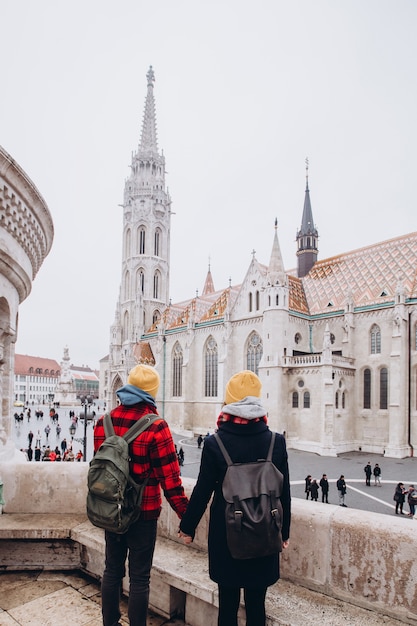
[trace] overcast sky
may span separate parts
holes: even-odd
[[[285,268],[296,267],[295,236],[301,222],[305,185],[305,157],[310,159],[309,181],[313,214],[319,233],[319,259],[325,258],[417,230],[417,212],[415,207],[417,79],[417,3],[413,0],[254,0],[159,0],[153,3],[140,0],[0,0],[1,38],[0,143],[30,176],[50,207],[55,229],[53,246],[33,284],[32,293],[21,306],[16,352],[61,360],[67,345],[72,363],[94,367],[107,353],[121,277],[122,204],[125,177],[139,141],[146,93],[146,74],[150,64],[154,69],[159,148],[164,150],[173,212],[171,228],[171,296],[174,303],[201,293],[210,260],[215,289],[242,282],[255,249],[259,262],[269,263],[276,219]]]

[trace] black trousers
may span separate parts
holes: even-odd
[[[237,616],[240,602],[240,587],[226,587],[219,584],[219,603],[218,626],[238,626]],[[244,588],[244,598],[246,613],[246,626],[265,626],[266,622],[265,609],[265,600],[267,588],[260,588],[250,589]]]

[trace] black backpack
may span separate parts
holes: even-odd
[[[226,502],[225,516],[228,547],[234,559],[250,559],[269,555],[280,552],[282,548],[282,505],[280,499],[283,483],[283,475],[272,462],[272,456],[275,439],[275,433],[271,433],[271,441],[266,459],[260,459],[255,462],[243,463],[233,463],[219,435],[215,433],[216,440],[228,466],[222,485],[223,496]]]
[[[133,522],[137,521],[140,515],[143,491],[148,479],[141,483],[136,483],[130,474],[130,461],[129,444],[155,421],[162,417],[152,414],[147,415],[139,419],[123,436],[116,436],[110,414],[105,414],[103,422],[106,438],[90,463],[88,472],[87,515],[92,524],[103,529],[119,534],[125,533]]]

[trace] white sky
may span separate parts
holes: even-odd
[[[417,230],[415,199],[417,83],[417,3],[413,0],[254,0],[160,0],[151,3],[140,0],[0,0],[0,143],[33,180],[48,204],[56,228],[53,246],[34,282],[31,295],[21,306],[16,352],[61,360],[66,345],[73,363],[95,366],[107,353],[121,276],[122,195],[132,156],[139,143],[149,64],[154,67],[159,148],[164,150],[168,174],[166,179],[173,202],[171,238],[171,298],[175,303],[202,291],[210,257],[215,289],[242,282],[255,249],[259,262],[269,263],[276,216],[285,268],[296,267],[295,234],[301,223],[305,184],[305,157],[310,161],[309,179],[313,214],[319,233],[320,259]]]

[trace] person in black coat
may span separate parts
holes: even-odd
[[[320,480],[320,484],[319,482],[322,492],[322,502],[324,503],[328,503],[329,483],[326,474],[323,474],[321,479]]]
[[[192,542],[198,525],[214,491],[214,496],[211,504],[208,540],[209,577],[219,585],[219,605],[218,626],[237,626],[237,616],[240,600],[240,591],[243,587],[247,622],[247,626],[265,626],[265,599],[267,588],[278,580],[280,575],[278,552],[268,556],[241,560],[232,557],[227,545],[225,515],[225,501],[222,494],[222,483],[228,466],[214,436],[205,439],[199,474],[186,512],[180,523],[179,535],[187,545]],[[218,419],[218,433],[234,463],[254,462],[260,458],[266,458],[272,435],[267,425],[266,411],[260,403],[261,382],[254,372],[246,370],[234,375],[226,385],[225,405]],[[291,512],[291,503],[288,461],[285,439],[282,435],[276,433],[272,460],[283,476],[283,486],[281,500],[283,510],[282,531],[283,549],[287,548],[289,543]]]

